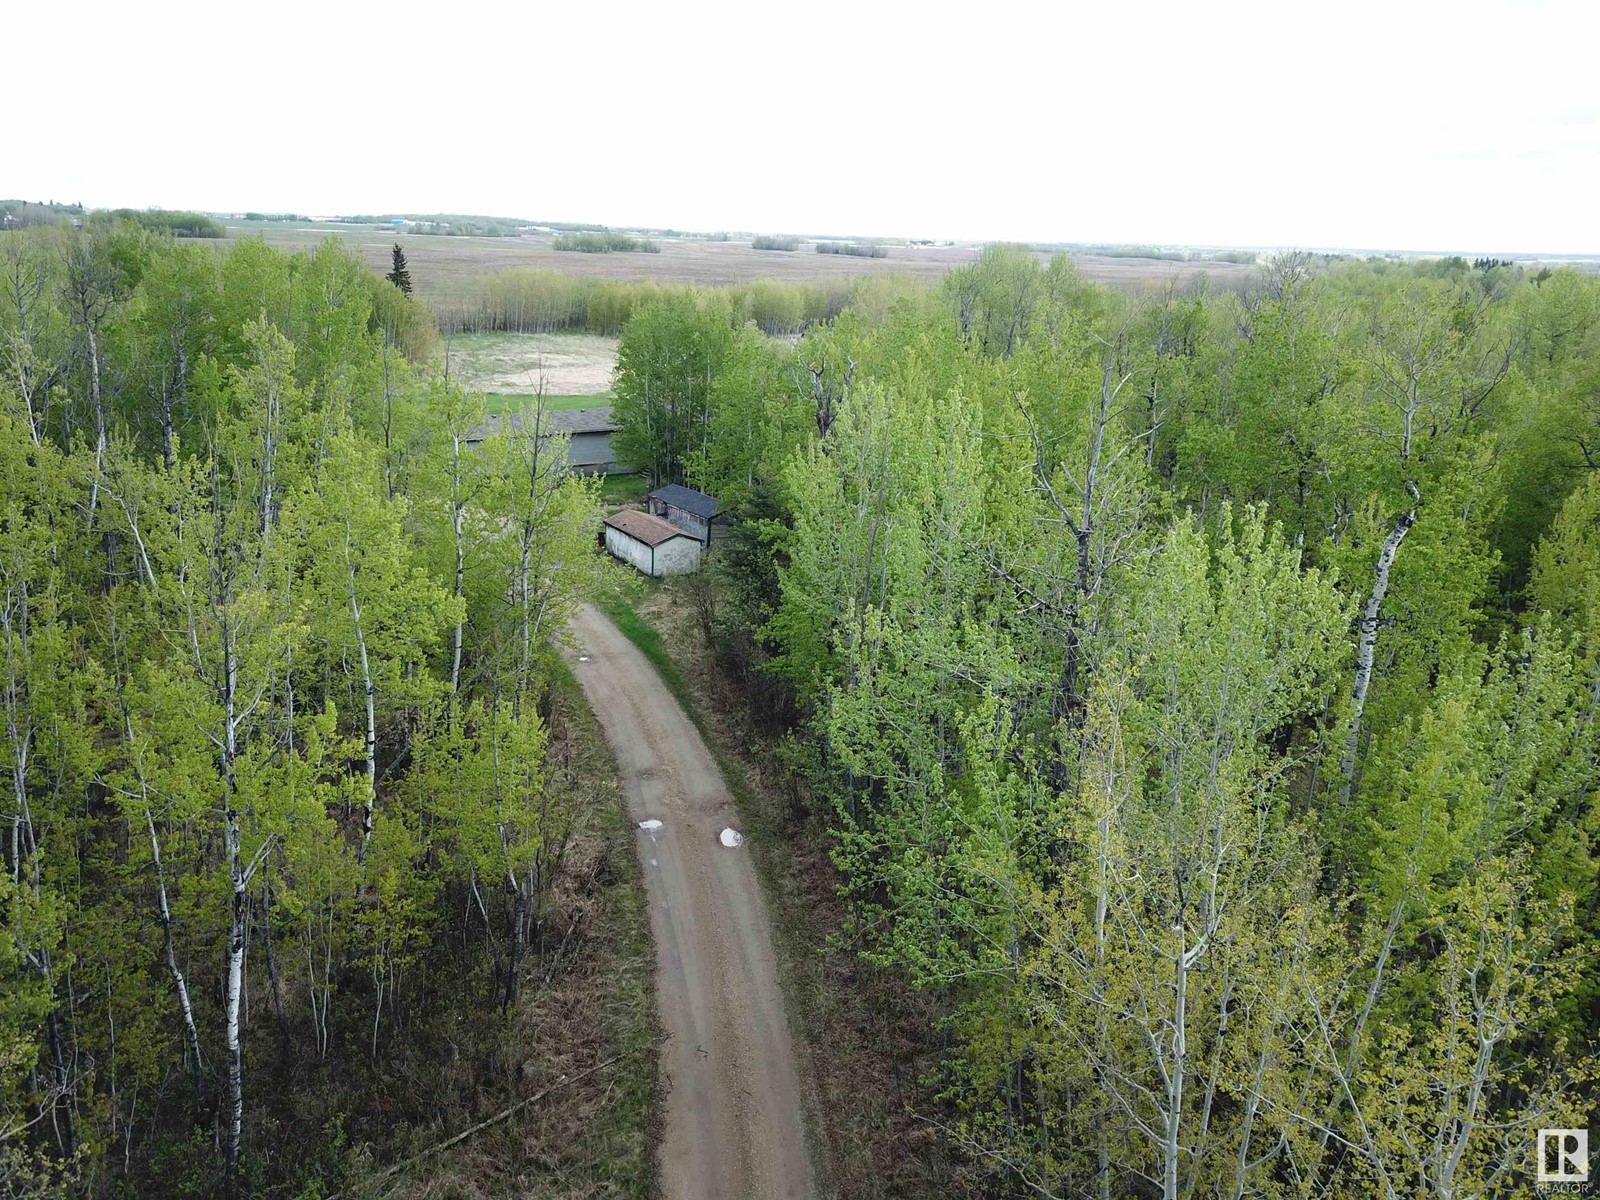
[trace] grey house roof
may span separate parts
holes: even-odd
[[[611,406],[581,409],[546,411],[542,416],[541,427],[545,432],[575,434],[613,432],[616,427]],[[463,439],[470,443],[482,442],[486,437],[522,430],[524,416],[531,418],[533,414],[515,410],[504,413],[487,415],[484,423],[469,430]]]
[[[714,498],[704,493],[679,485],[674,484],[661,487],[649,493],[649,499],[661,501],[667,505],[707,519],[717,516],[722,510],[722,505]]]
[[[614,432],[616,427],[611,406],[593,408],[555,411],[545,414],[552,432],[583,433]]]

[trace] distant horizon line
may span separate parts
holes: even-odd
[[[1242,242],[1136,239],[1050,240],[1001,237],[917,236],[902,234],[849,234],[728,228],[691,228],[687,226],[549,219],[543,220],[470,212],[386,210],[326,215],[291,209],[189,208],[147,205],[145,211],[194,212],[210,217],[243,221],[250,212],[287,222],[327,225],[366,224],[372,220],[419,219],[455,217],[546,229],[556,232],[591,230],[674,236],[745,238],[780,236],[812,241],[868,242],[964,246],[1015,245],[1037,252],[1148,249],[1158,251],[1246,251],[1258,253],[1291,252],[1408,258],[1495,257],[1532,261],[1600,261],[1600,251],[1433,248],[1406,248],[1302,242]],[[126,204],[85,204],[81,202],[33,201],[11,196],[0,202],[75,208],[92,212],[138,207]]]

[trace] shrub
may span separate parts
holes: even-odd
[[[880,258],[887,257],[887,248],[880,244],[869,242],[817,242],[816,247],[817,253],[826,254],[846,255],[857,257]]]
[[[588,253],[636,252],[647,253],[660,253],[659,244],[646,239],[639,239],[612,231],[599,232],[560,233],[554,238],[553,246],[556,251],[574,251]]]

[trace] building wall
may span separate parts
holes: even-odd
[[[627,534],[610,526],[605,526],[606,548],[616,558],[628,562],[642,573],[658,577],[692,572],[698,568],[701,549],[699,544],[687,538],[674,538],[655,547],[652,556],[652,548]]]
[[[585,474],[603,474],[626,473],[631,469],[616,461],[610,432],[572,434],[569,439],[568,458],[569,465],[574,471]],[[474,451],[481,446],[488,435],[478,431],[478,436],[469,436],[463,439],[463,448]]]
[[[627,470],[616,462],[610,432],[575,433],[570,437],[568,460],[574,470],[585,473],[615,473]]]
[[[699,540],[704,544],[708,542],[710,522],[704,518],[653,498],[649,503],[649,509],[655,515],[662,517],[675,527],[683,530]]]
[[[606,525],[605,532],[607,550],[612,556],[629,563],[643,573],[650,574],[652,569],[650,548],[619,530]]]
[[[700,544],[687,538],[676,538],[655,547],[656,576],[676,575],[690,573],[698,569],[702,548]]]

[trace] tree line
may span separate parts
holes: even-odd
[[[995,247],[932,290],[815,325],[795,347],[718,321],[686,299],[644,307],[623,334],[616,389],[619,454],[659,480],[683,479],[723,499],[737,517],[701,599],[719,657],[831,832],[855,950],[936,999],[945,1054],[913,1103],[969,1166],[974,1194],[1067,1197],[1515,1196],[1532,1191],[1538,1128],[1580,1126],[1595,1107],[1600,747],[1600,280],[1567,269],[1530,276],[1504,264],[1330,263],[1295,254],[1274,257],[1247,296],[1196,286],[1136,297],[1090,285],[1068,264]]]
[[[877,242],[844,242],[820,240],[815,243],[815,251],[820,254],[875,258],[887,257],[887,247]]]
[[[222,223],[202,213],[156,209],[86,210],[83,206],[6,200],[0,202],[0,229],[15,229],[28,226],[81,224],[86,221],[109,223],[134,223],[150,231],[182,237],[221,239],[228,232]]]
[[[561,438],[539,438],[536,421],[472,455],[462,445],[481,403],[427,369],[428,315],[332,241],[296,257],[247,241],[223,255],[120,221],[0,234],[0,759],[6,777],[0,891],[0,1196],[214,1194],[318,1186],[317,1159],[369,1115],[316,1108],[317,1087],[410,1092],[476,1023],[516,1010],[584,795],[551,747],[551,642],[595,567],[593,486],[568,474]],[[461,996],[468,1021],[440,1031],[428,1020]],[[339,1128],[296,1125],[318,1110]],[[372,1119],[396,1108],[374,1098]]]
[[[555,251],[571,251],[587,253],[660,253],[660,243],[612,231],[597,232],[574,232],[557,234],[551,242]]]
[[[593,280],[535,268],[518,268],[493,273],[479,280],[469,299],[439,305],[439,324],[444,331],[540,333],[576,330],[617,337],[635,313],[652,302],[671,300],[690,302],[696,298],[722,308],[733,327],[752,321],[772,336],[792,336],[865,300],[870,305],[884,291],[900,292],[913,285],[904,280],[870,280],[802,283],[760,279],[744,284],[702,289],[688,285],[647,280]]]

